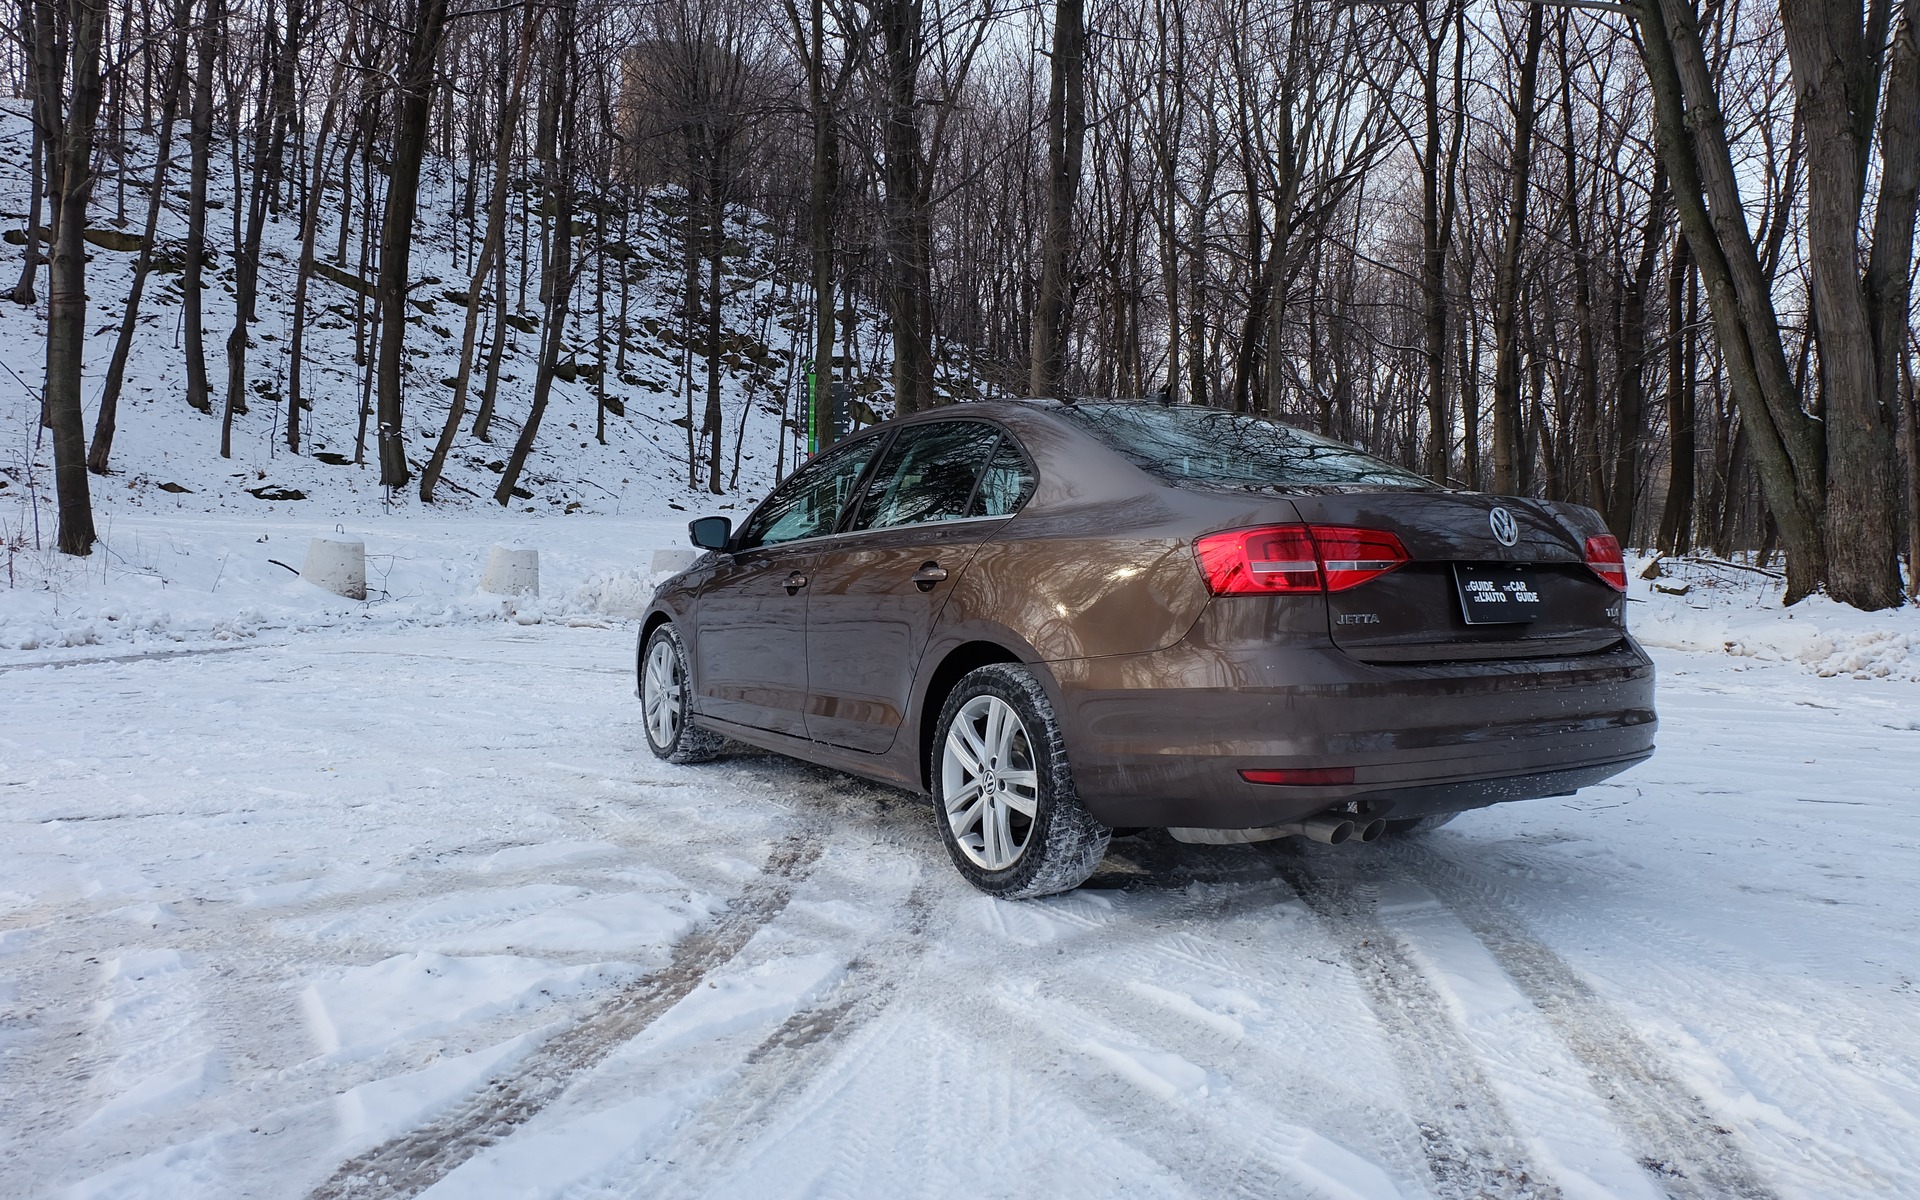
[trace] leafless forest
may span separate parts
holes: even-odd
[[[383,482],[430,500],[450,446],[490,431],[504,327],[540,331],[540,364],[497,498],[504,503],[538,433],[570,312],[593,342],[577,354],[602,374],[648,333],[627,322],[627,248],[634,223],[664,223],[685,253],[677,293],[688,368],[690,478],[718,492],[729,416],[720,399],[736,337],[720,318],[734,221],[751,214],[786,265],[813,362],[884,414],[988,395],[1147,395],[1276,415],[1466,486],[1582,501],[1602,510],[1627,545],[1784,557],[1791,599],[1818,589],[1865,609],[1902,602],[1901,553],[1920,544],[1913,241],[1920,166],[1920,0],[1556,0],[1055,0],[9,0],[5,86],[34,106],[36,189],[12,298],[49,301],[44,416],[55,445],[63,550],[85,554],[93,541],[87,475],[111,470],[115,404],[142,291],[121,312],[85,312],[86,242],[107,229],[138,240],[141,277],[165,253],[184,275],[188,403],[227,419],[247,402],[256,254],[267,222],[302,231],[297,316],[311,276],[346,279],[363,298],[356,340]],[[410,244],[428,224],[457,233],[466,308],[454,400],[423,472],[410,467],[403,418]],[[98,410],[80,378],[88,322],[121,324]],[[204,274],[230,257],[238,322],[208,329],[197,303]],[[893,344],[880,360],[847,352],[854,305],[883,311]],[[209,164],[226,161],[240,183],[235,211],[208,218]],[[454,171],[453,206],[420,206],[422,164],[436,159]],[[301,350],[289,365],[287,449],[300,452]],[[186,214],[187,239],[155,245],[160,205]]]

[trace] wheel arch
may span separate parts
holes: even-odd
[[[654,607],[643,619],[637,640],[635,654],[635,687],[637,696],[641,685],[641,674],[644,669],[644,658],[647,645],[655,630],[662,625],[675,622],[678,615],[664,607]],[[692,666],[690,661],[687,668],[691,674]],[[691,659],[691,648],[687,656]],[[685,641],[684,631],[681,639]]]
[[[920,702],[917,734],[915,742],[919,778],[923,792],[931,793],[930,752],[940,714],[952,689],[967,674],[980,667],[994,663],[1007,663],[1032,666],[1023,657],[999,642],[977,639],[961,643],[949,650],[930,674]]]

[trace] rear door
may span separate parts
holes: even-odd
[[[1599,650],[1618,642],[1624,633],[1623,598],[1585,565],[1585,536],[1605,530],[1592,513],[1528,499],[1469,493],[1385,492],[1289,496],[1302,519],[1311,524],[1386,530],[1398,537],[1412,560],[1397,569],[1327,597],[1330,637],[1355,657],[1375,662],[1411,662],[1510,657],[1542,657]],[[1530,582],[1538,602],[1512,606],[1525,620],[1503,620],[1498,606],[1475,605],[1478,623],[1470,623],[1461,592],[1504,587],[1518,581]],[[1513,545],[1503,544],[1501,529],[1512,536]]]
[[[814,740],[871,753],[888,751],[901,728],[921,654],[951,591],[982,542],[998,529],[1031,491],[1032,475],[1020,450],[998,427],[981,421],[950,421],[903,427],[866,484],[861,503],[845,531],[820,552],[812,571],[807,636],[809,695],[806,726]]]

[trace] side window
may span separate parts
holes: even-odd
[[[864,470],[884,437],[872,437],[832,450],[807,465],[779,487],[751,517],[742,532],[738,545],[745,549],[823,535],[832,532]]]
[[[1018,510],[1030,496],[1035,486],[1034,475],[1025,458],[1009,436],[1003,438],[982,476],[968,515],[993,517],[1010,515]]]
[[[1000,435],[997,428],[979,421],[945,422],[903,429],[871,478],[852,529],[876,529],[963,518],[968,515],[969,499]]]

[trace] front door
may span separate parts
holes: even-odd
[[[741,551],[717,566],[700,593],[694,654],[698,711],[721,720],[805,737],[803,713],[806,695],[805,627],[807,598],[803,584],[814,558],[803,547],[773,546]]]
[[[823,453],[775,490],[748,520],[701,590],[696,610],[693,676],[699,712],[718,719],[800,737],[806,736],[805,708],[807,699],[806,616],[812,572],[822,540],[832,534],[854,490],[882,439],[872,435]]]
[[[888,751],[901,728],[921,655],[948,596],[980,544],[999,528],[1024,496],[1025,461],[1014,446],[994,454],[1002,436],[997,427],[979,421],[954,421],[904,427],[867,482],[860,507],[842,534],[820,548],[812,568],[807,632],[809,692],[807,731],[814,740],[871,753]],[[989,460],[998,466],[1004,459],[1016,480],[977,487]]]

